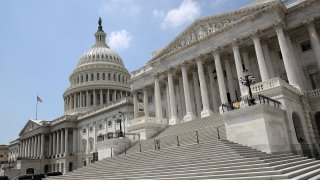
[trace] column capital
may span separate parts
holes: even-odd
[[[154,73],[151,75],[155,78],[153,79],[159,79],[159,78],[161,74],[158,72]]]
[[[250,36],[254,39],[255,38],[259,38],[260,34],[260,30],[256,29],[250,32]]]
[[[184,68],[187,69],[189,64],[190,63],[184,62],[178,66],[180,66],[180,68]]]
[[[218,47],[216,47],[211,50],[211,51],[213,55],[218,54],[222,53],[221,52],[221,49]]]
[[[303,19],[303,24],[307,26],[314,25],[314,18],[308,18],[304,20]]]
[[[279,29],[283,29],[285,24],[283,20],[281,19],[277,19],[279,20],[274,21],[272,25],[273,25],[273,26],[276,30]]]
[[[173,67],[170,67],[169,69],[168,67],[167,74],[172,74],[170,75],[174,74],[175,70]]]
[[[239,40],[237,39],[235,39],[231,41],[230,40],[229,44],[232,48],[240,46],[239,45]]]

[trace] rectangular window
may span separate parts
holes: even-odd
[[[92,72],[91,77],[91,81],[95,80],[94,79],[94,74]]]
[[[114,81],[116,81],[116,74],[112,74],[114,75]]]
[[[97,73],[97,80],[101,79],[100,78],[100,73]]]
[[[112,126],[112,121],[108,121],[108,126]]]
[[[88,74],[86,74],[86,82],[88,82],[88,78],[89,80],[88,75]]]
[[[81,83],[83,83],[83,75],[81,75]]]
[[[307,41],[305,41],[301,43],[300,44],[302,51],[303,52],[313,49],[312,48],[309,40]]]
[[[103,73],[102,76],[103,80],[105,80],[105,73]]]
[[[109,82],[111,79],[111,75],[112,74],[108,73],[108,78]]]
[[[86,129],[83,129],[83,134],[87,133],[86,132]]]
[[[119,74],[118,76],[118,82],[119,80],[119,83],[121,78]]]
[[[90,127],[90,133],[93,132],[93,127]]]

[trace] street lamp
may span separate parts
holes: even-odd
[[[120,131],[118,135],[118,137],[124,137],[124,133],[122,131],[122,122],[125,122],[125,116],[124,112],[119,111],[118,113],[113,116],[113,119],[117,122],[115,123],[120,123]]]
[[[244,79],[242,76],[240,79],[241,84],[242,84],[248,87],[249,91],[249,95],[248,104],[249,106],[257,104],[255,102],[255,100],[252,95],[252,92],[250,86],[254,84],[255,84],[255,76],[254,78],[251,74],[250,76],[249,73],[247,69],[245,69],[244,72]]]

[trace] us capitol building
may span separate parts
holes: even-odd
[[[271,154],[290,152],[310,157],[319,158],[320,147],[320,46],[319,36],[320,26],[320,0],[257,0],[243,8],[222,14],[199,18],[192,23],[175,38],[164,47],[152,53],[152,58],[142,67],[129,74],[118,54],[109,48],[105,42],[106,35],[102,29],[101,22],[95,35],[96,43],[91,49],[82,55],[76,68],[70,76],[70,86],[64,93],[64,115],[52,121],[29,120],[21,131],[18,139],[10,143],[9,161],[15,161],[15,168],[24,172],[31,167],[38,173],[54,171],[68,172],[98,160],[121,153],[138,140],[147,140],[156,136],[167,128],[190,122],[212,117],[221,117],[227,140]],[[124,128],[125,137],[119,136],[121,121]],[[120,122],[112,116],[121,111]]]

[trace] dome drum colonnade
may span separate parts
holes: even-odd
[[[64,92],[64,108],[65,114],[71,114],[77,112],[83,112],[94,109],[95,107],[100,106],[107,105],[129,95],[130,95],[130,87],[127,83],[130,77],[129,73],[125,67],[123,62],[118,54],[109,47],[105,42],[106,34],[102,29],[101,23],[99,24],[98,31],[95,33],[96,41],[95,45],[88,51],[83,54],[80,59],[76,69],[74,70],[69,79],[71,87]]]
[[[190,60],[186,60],[180,65],[173,67],[168,67],[169,70],[158,72],[154,72],[154,84],[155,104],[156,118],[162,118],[162,111],[161,102],[160,93],[159,78],[161,74],[167,77],[162,79],[167,83],[169,91],[169,100],[170,104],[169,111],[170,117],[169,124],[175,124],[181,121],[176,117],[177,111],[175,107],[175,94],[173,89],[172,76],[172,70],[181,71],[181,75],[183,80],[183,86],[186,112],[182,121],[188,121],[194,119],[195,116],[192,107],[190,97],[188,75],[188,69],[196,63],[200,87],[200,95],[202,101],[200,105],[201,109],[201,117],[205,117],[212,114],[212,109],[217,110],[217,106],[221,101],[221,104],[227,104],[228,102],[227,91],[224,76],[224,71],[222,68],[221,56],[225,55],[225,53],[229,53],[230,48],[234,58],[236,69],[237,79],[243,76],[243,65],[252,73],[248,56],[248,51],[240,49],[240,46],[245,46],[245,40],[251,39],[256,57],[260,75],[262,82],[268,80],[274,76],[269,50],[268,43],[262,40],[269,37],[262,37],[263,33],[259,33],[269,31],[276,36],[280,49],[285,70],[289,84],[295,87],[301,92],[303,91],[303,80],[299,73],[300,71],[295,57],[290,38],[290,36],[285,29],[286,25],[284,19],[281,18],[274,21],[265,29],[255,29],[249,32],[247,36],[235,39],[217,47],[212,47],[211,53],[202,53],[195,58],[195,63],[193,62],[194,58]],[[219,92],[212,92],[211,90],[213,101],[213,107],[209,105],[208,86],[203,69],[204,57],[211,54],[211,55],[215,68],[217,77]],[[303,26],[305,25],[310,37],[311,44],[314,50],[315,57],[319,67],[320,67],[320,42],[314,26],[314,19],[308,19],[303,22]],[[231,73],[230,66],[228,58],[224,58],[227,77],[227,84],[231,98],[235,97],[234,91],[231,90],[235,88],[234,81],[230,79]],[[136,93],[134,93],[134,117],[138,118],[138,113]],[[238,80],[239,84],[241,97],[248,95],[245,88]],[[209,86],[214,87],[214,83],[212,80],[212,73],[206,74],[210,77]],[[148,111],[148,103],[144,101],[144,107],[145,111]],[[205,66],[211,69],[213,65]],[[144,114],[148,117],[148,112]],[[241,57],[240,50],[242,52],[242,59]],[[144,95],[147,91],[143,90]],[[218,93],[220,98],[219,100],[217,95]],[[135,91],[139,91],[139,89],[135,89]],[[207,72],[212,72],[211,70]]]

